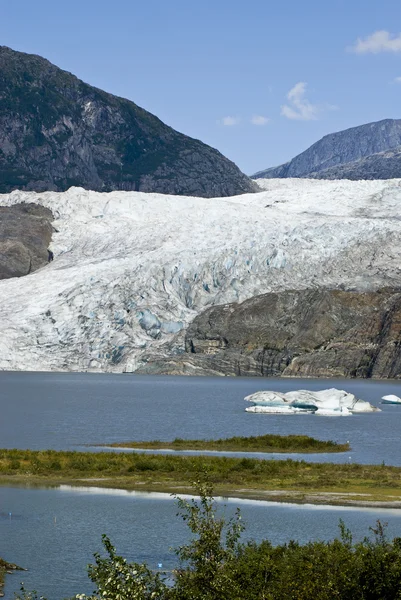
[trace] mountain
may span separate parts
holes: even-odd
[[[319,172],[310,174],[308,177],[316,179],[338,179],[361,180],[386,179],[401,178],[401,146],[394,149],[374,154],[349,163],[332,167]]]
[[[279,179],[261,181],[264,192],[208,201],[203,198],[116,191],[106,194],[73,187],[62,193],[53,192],[39,193],[16,191],[0,196],[0,206],[7,207],[35,203],[54,213],[52,243],[55,260],[27,276],[0,280],[0,369],[136,372],[168,371],[167,360],[177,372],[198,373],[209,353],[227,349],[245,358],[238,366],[246,374],[245,361],[250,357],[248,373],[268,374],[268,352],[262,370],[255,361],[258,348],[271,348],[273,356],[292,356],[297,340],[296,331],[304,331],[304,353],[330,347],[332,370],[352,375],[355,370],[365,376],[374,371],[361,368],[364,349],[387,348],[398,352],[399,311],[391,318],[393,291],[386,302],[372,298],[364,309],[363,294],[388,289],[401,291],[401,181],[335,181]],[[227,360],[227,372],[235,372],[235,361],[216,353],[216,361],[206,366],[222,369],[220,358]],[[391,368],[375,369],[374,376],[398,376],[396,363],[390,361]],[[345,291],[348,296],[327,296],[324,289]],[[270,300],[256,298],[266,294],[276,294],[277,306]],[[250,331],[252,322],[244,318],[248,311],[255,319],[254,331]],[[219,339],[209,340],[212,328],[219,331]],[[210,316],[219,315],[220,322],[213,323]],[[200,352],[202,335],[205,339],[204,352]]]
[[[325,136],[319,141],[287,163],[256,173],[252,178],[284,178],[291,177],[295,178],[342,179],[388,179],[401,177],[401,120],[394,120],[389,119],[356,127]]]
[[[207,197],[230,196],[257,190],[257,186],[232,163],[216,150],[165,125],[159,119],[130,101],[112,95],[87,84],[41,57],[22,53],[0,45],[0,193],[6,193],[15,189],[42,191],[63,191],[72,186],[101,191],[132,190]]]

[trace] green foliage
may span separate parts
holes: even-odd
[[[190,456],[132,453],[99,452],[36,451],[15,449],[11,450],[0,450],[0,481],[19,480],[52,483],[73,483],[83,478],[96,478],[96,484],[129,489],[135,489],[146,484],[148,490],[152,489],[173,491],[184,486],[188,487],[204,466],[207,470],[211,481],[219,493],[228,493],[239,488],[257,490],[280,490],[284,497],[289,489],[301,493],[327,492],[370,494],[372,500],[396,499],[397,495],[401,498],[401,468],[383,465],[361,465],[353,463],[310,463],[305,461],[283,460],[261,460],[248,457],[239,458],[220,456]]]
[[[196,481],[194,485],[196,490],[200,497],[200,501],[192,500],[191,502],[178,498],[179,514],[187,524],[194,537],[189,543],[178,548],[176,553],[180,560],[185,566],[177,571],[174,588],[170,590],[170,598],[178,600],[231,600],[239,596],[241,590],[237,583],[230,575],[234,563],[237,555],[239,539],[243,528],[239,511],[226,523],[225,518],[217,518],[216,509],[212,496],[212,488],[206,476]]]
[[[39,597],[37,592],[36,590],[32,590],[30,591],[26,590],[23,583],[22,582],[20,588],[20,592],[17,597],[16,595],[16,600],[46,600],[46,598],[42,596]]]
[[[146,565],[135,563],[128,563],[126,559],[116,554],[116,550],[107,536],[103,535],[103,544],[107,554],[106,558],[101,557],[97,552],[94,556],[96,564],[88,567],[89,577],[96,586],[96,590],[91,598],[106,598],[110,600],[147,600],[163,598],[166,591],[166,586],[159,575],[152,572]],[[76,595],[77,600],[84,600],[86,595]]]
[[[77,594],[76,600],[252,600],[401,600],[401,537],[388,541],[385,530],[386,525],[379,522],[371,530],[371,536],[355,544],[350,532],[340,520],[340,537],[328,542],[316,541],[301,545],[293,541],[275,548],[269,541],[240,543],[240,536],[243,528],[239,511],[228,522],[218,515],[208,475],[201,475],[194,484],[200,499],[188,501],[178,498],[179,514],[187,524],[193,538],[175,551],[181,563],[170,586],[159,573],[154,573],[144,564],[130,563],[117,554],[109,539],[103,535],[103,543],[106,553],[105,558],[95,553],[95,564],[89,566],[89,576],[97,588],[91,597]],[[22,588],[21,600],[38,600],[36,592],[28,593]]]
[[[116,443],[111,445],[113,447],[126,447],[146,449],[161,449],[165,448],[179,450],[212,450],[262,452],[325,452],[340,452],[349,451],[350,447],[349,443],[340,444],[332,441],[321,441],[305,435],[289,435],[285,436],[270,434],[265,435],[244,437],[245,436],[235,436],[227,439],[207,440],[196,440],[177,438],[170,442],[160,441],[161,440]]]

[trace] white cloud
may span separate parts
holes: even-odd
[[[281,115],[292,120],[316,120],[321,109],[316,105],[311,104],[305,97],[306,88],[307,84],[304,82],[299,82],[288,92],[287,97],[289,104],[281,105]]]
[[[401,84],[401,77],[395,77],[393,81],[393,83],[396,83]]]
[[[401,33],[397,35],[393,35],[384,30],[380,30],[363,39],[358,38],[354,45],[347,50],[359,54],[371,53],[376,54],[383,52],[401,52]]]
[[[224,126],[235,126],[239,124],[241,120],[240,119],[239,117],[225,116],[227,117],[224,117],[218,122]]]
[[[251,123],[254,125],[259,126],[263,126],[267,125],[270,121],[270,119],[261,115],[254,115],[251,119]]]

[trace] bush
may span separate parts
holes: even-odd
[[[94,596],[76,595],[77,600],[259,600],[401,600],[401,538],[387,539],[385,530],[386,525],[379,522],[371,530],[371,536],[358,543],[354,543],[350,532],[340,520],[340,537],[328,542],[316,541],[302,545],[293,541],[274,548],[267,539],[259,544],[255,542],[240,543],[240,536],[243,529],[239,509],[228,523],[217,514],[208,476],[204,475],[193,484],[200,499],[188,501],[178,498],[178,513],[187,524],[193,536],[190,542],[176,550],[180,565],[175,571],[173,583],[166,580],[158,573],[154,573],[144,564],[130,563],[117,554],[109,539],[103,536],[106,558],[95,553],[95,564],[88,567],[89,576],[96,586]],[[24,600],[36,600],[36,594],[23,593]]]

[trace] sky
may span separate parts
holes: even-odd
[[[131,100],[156,115],[169,125],[218,149],[248,174],[285,162],[304,150],[324,135],[361,124],[388,118],[401,118],[401,0],[302,0],[271,1],[267,0],[140,0],[57,0],[1,0],[0,44],[21,51],[41,55],[90,84]]]

